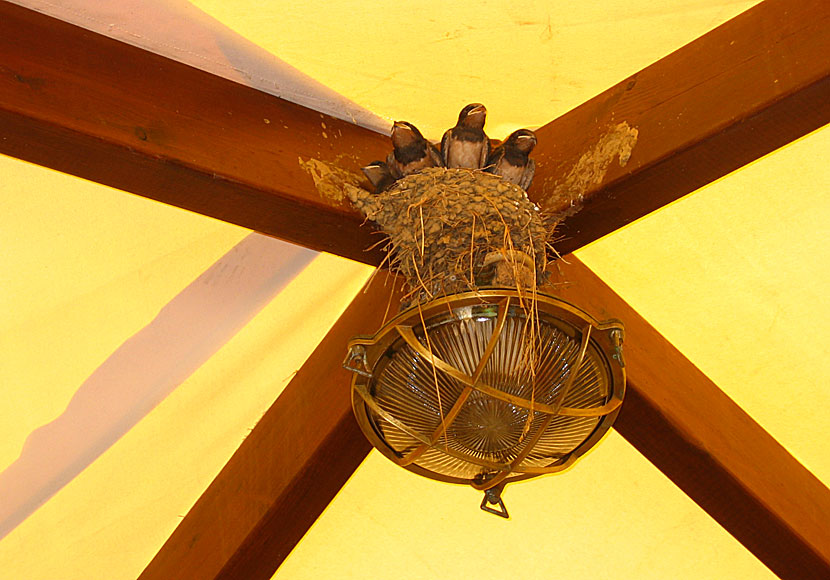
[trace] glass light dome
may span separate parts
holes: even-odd
[[[373,445],[394,462],[420,475],[447,482],[467,484],[481,490],[499,490],[506,483],[565,469],[601,439],[617,415],[625,391],[622,351],[623,326],[617,321],[598,322],[583,311],[555,297],[508,289],[491,289],[444,297],[406,310],[371,337],[355,337],[350,343],[345,366],[355,373],[352,385],[353,408],[361,428]],[[489,494],[483,503],[501,503],[498,494]]]

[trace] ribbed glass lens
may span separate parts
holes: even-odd
[[[378,413],[368,411],[373,428],[398,456],[404,457],[421,447],[413,463],[431,472],[454,478],[471,479],[509,465],[516,470],[554,465],[591,436],[603,417],[554,416],[534,409],[534,405],[560,406],[579,409],[599,408],[611,397],[609,375],[605,358],[593,343],[589,343],[566,397],[560,401],[562,391],[579,359],[582,331],[540,311],[532,320],[518,307],[511,307],[491,354],[478,369],[497,324],[498,309],[491,304],[460,307],[427,320],[427,333],[421,324],[412,328],[420,344],[442,361],[469,377],[480,371],[479,382],[516,398],[507,401],[480,391],[430,363],[401,337],[392,342],[377,365],[368,386],[371,395],[379,407],[407,427],[408,433],[389,422]],[[433,443],[424,451],[424,441]],[[524,449],[532,441],[533,449]]]

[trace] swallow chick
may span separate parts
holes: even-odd
[[[373,161],[368,165],[361,168],[361,170],[374,187],[373,193],[377,194],[387,190],[394,184],[396,180],[388,164],[384,161]]]
[[[413,173],[429,167],[441,166],[441,157],[437,148],[424,138],[418,129],[410,123],[403,121],[396,121],[393,125],[391,136],[394,151],[388,155],[387,162],[392,174],[396,179]]]
[[[490,149],[489,141],[483,129],[486,118],[486,109],[483,104],[474,103],[466,106],[460,112],[457,123],[454,127],[446,131],[442,139],[441,150],[444,166],[448,168],[462,168],[479,169],[485,167]]]
[[[531,184],[535,171],[535,162],[528,157],[538,141],[533,131],[526,129],[521,129],[514,132],[500,145],[492,151],[487,163],[487,171],[499,175],[508,181],[526,190]]]

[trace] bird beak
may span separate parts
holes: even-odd
[[[414,133],[412,126],[405,122],[399,121],[394,122],[392,131],[393,133],[397,130],[403,131],[407,133]]]

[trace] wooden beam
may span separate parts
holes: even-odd
[[[363,219],[328,181],[333,177],[363,179],[358,167],[385,156],[389,147],[388,137],[8,2],[0,2],[0,152],[255,230],[305,246],[363,261],[379,262],[381,254],[365,252],[377,239],[368,227],[360,228]]]
[[[534,153],[538,169],[530,195],[543,207],[554,212],[569,209],[572,202],[583,208],[563,224],[557,249],[565,255],[830,122],[830,43],[830,4],[825,0],[767,0],[630,77],[537,131],[538,145]]]
[[[352,210],[316,186],[310,170],[353,170],[389,149],[384,137],[8,3],[0,3],[0,151],[312,247],[376,264],[379,256],[362,252],[371,239]],[[827,6],[821,1],[768,1],[648,68],[540,131],[537,183],[533,192],[549,209],[580,194],[586,209],[567,220],[562,250],[584,244],[828,121]],[[661,407],[665,393],[656,359],[644,356],[641,365],[629,363],[630,397],[620,421],[631,415],[629,439],[644,447],[698,501],[783,577],[806,577],[801,571],[827,573],[827,554],[816,546],[816,531],[803,509],[805,501],[816,502],[815,514],[826,517],[826,488],[819,489],[801,474],[787,481],[797,487],[772,490],[758,482],[779,476],[772,469],[804,470],[747,418],[732,412],[720,398],[722,424],[684,399]],[[328,502],[339,485],[332,483],[306,488],[303,483],[334,449],[355,461],[362,443],[344,435],[343,403],[332,402],[331,417],[315,428],[317,440],[278,460],[297,466],[280,489],[268,489],[237,532],[246,538],[217,553],[228,575],[241,571],[260,578],[249,558],[281,558],[314,517],[282,510],[305,488],[318,506]],[[222,493],[208,492],[189,532],[177,532],[146,572],[144,578],[180,577],[183,569],[202,570],[199,559],[214,561],[213,544],[199,541],[217,530],[209,521],[224,514],[236,517],[235,484],[247,489],[245,480],[229,477]],[[597,187],[567,180],[572,169],[608,135],[617,135],[633,147],[625,168],[610,162]],[[757,438],[757,447],[732,466],[722,438],[733,431],[758,437],[740,440],[735,455]],[[750,531],[750,519],[796,554],[793,565],[781,561],[783,550]],[[676,453],[715,471],[714,477],[684,475],[684,463],[664,458]],[[279,514],[296,519],[294,531],[272,542],[267,537]],[[730,504],[743,505],[744,524],[717,501],[723,485],[728,489]],[[261,446],[239,463],[261,461],[279,447]],[[610,297],[608,312],[619,318],[627,316]],[[343,340],[363,327],[351,318],[352,327],[341,331]],[[730,113],[713,119],[708,113],[725,107]],[[655,353],[672,350],[653,338]],[[683,384],[709,388],[694,376]],[[290,438],[268,423],[280,442]],[[327,374],[340,363],[320,363]],[[183,538],[201,547],[191,554]],[[707,446],[721,442],[717,457]],[[310,374],[301,379],[318,388]],[[681,362],[672,374],[688,371]],[[629,333],[629,346],[640,340]],[[303,401],[301,385],[294,400]],[[719,70],[712,61],[729,63]],[[685,404],[695,413],[682,415]],[[732,112],[731,98],[740,104]]]
[[[733,401],[579,260],[570,255],[557,262],[557,295],[584,309],[599,319],[620,318],[625,324],[624,358],[626,363],[627,391],[623,407],[613,427],[690,497],[782,579],[830,578],[830,491]]]
[[[352,374],[342,368],[347,340],[360,331],[370,334],[381,326],[386,304],[391,312],[397,312],[399,294],[390,299],[391,287],[384,287],[383,276],[378,276],[365,292],[358,295],[176,529],[172,535],[140,576],[141,580],[160,579],[268,579],[365,457],[371,447],[352,416],[349,387]]]
[[[375,264],[383,258],[379,251],[364,251],[377,240],[340,195],[335,180],[355,175],[358,167],[388,153],[387,137],[4,1],[0,11],[0,152],[237,224],[299,244]],[[564,221],[558,251],[570,252],[823,125],[830,121],[830,60],[819,56],[830,53],[830,5],[820,0],[768,0],[603,93],[538,131],[537,176],[530,195],[549,211],[565,210],[575,201],[584,208]],[[629,160],[621,167],[619,153]]]
[[[615,428],[648,459],[781,578],[787,579],[820,578],[830,575],[830,544],[827,540],[826,522],[830,520],[830,491],[674,347],[583,264],[571,255],[556,264],[556,294],[602,319],[616,317],[626,321],[624,353],[629,389]],[[355,301],[230,461],[140,577],[144,580],[167,579],[174,570],[181,579],[268,579],[346,480],[369,449],[354,422],[347,394],[348,374],[340,369],[345,341],[358,331],[370,332],[379,326],[377,303],[384,303],[384,291],[378,284]],[[305,396],[313,384],[315,397]]]

